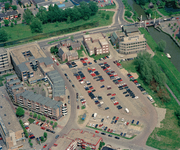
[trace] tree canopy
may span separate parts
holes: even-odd
[[[161,40],[158,44],[158,50],[162,52],[164,52],[166,47],[166,41],[165,41],[161,39]]]
[[[8,40],[8,34],[7,33],[4,29],[0,29],[0,42],[4,42]]]
[[[23,108],[19,107],[16,109],[16,115],[19,117],[25,116],[24,115],[25,112]]]
[[[37,18],[34,18],[32,21],[31,25],[30,26],[32,33],[39,33],[43,32],[42,22]]]
[[[28,10],[25,10],[23,14],[23,18],[27,24],[30,24],[32,20],[34,17],[31,11],[32,10],[26,9]]]

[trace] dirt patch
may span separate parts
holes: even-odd
[[[160,122],[165,118],[166,110],[167,109],[155,107],[158,115],[158,122],[156,126],[157,127],[161,128],[160,127],[162,126]]]
[[[137,73],[131,73],[131,75],[135,78],[133,79],[137,79],[139,77]]]
[[[126,76],[128,73],[128,71],[123,68],[120,70],[122,74]]]

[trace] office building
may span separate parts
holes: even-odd
[[[109,46],[108,42],[105,38],[105,36],[101,33],[95,33],[93,34],[84,35],[83,37],[83,41],[86,48],[89,54],[91,55],[95,54],[93,55],[104,54],[108,54],[109,52]]]
[[[11,64],[9,53],[7,52],[8,51],[3,48],[0,48],[0,74],[9,73],[7,72],[13,71],[13,66]]]
[[[81,147],[83,149],[87,149],[85,148],[89,147],[93,150],[97,150],[99,147],[100,142],[104,141],[103,140],[102,137],[98,136],[93,133],[85,131],[78,129],[77,130],[73,129],[69,131],[70,132],[66,134],[59,138],[56,142],[58,145],[59,146],[53,147],[52,146],[51,150],[57,150],[61,149],[66,150],[73,150],[79,147]]]

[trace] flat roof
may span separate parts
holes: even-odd
[[[94,49],[92,50],[94,50],[95,46],[97,48],[101,48],[101,46],[99,42],[100,41],[93,42],[92,44],[92,42],[88,40],[89,41],[85,41],[87,44],[90,50]]]
[[[21,64],[21,63],[29,61],[29,57],[25,57],[23,54],[23,52],[30,51],[32,55],[32,57],[33,55],[35,59],[43,57],[46,57],[45,53],[42,51],[38,44],[32,43],[34,44],[29,44],[25,45],[12,48],[10,48],[10,54],[12,58],[16,64],[17,65]]]
[[[41,67],[44,72],[49,72],[55,70],[53,66],[47,67],[44,65],[39,66]]]
[[[84,35],[84,38],[90,38],[88,37],[92,38],[93,41],[96,40],[104,38],[103,34],[101,33],[92,33],[94,34],[90,34]]]
[[[7,83],[11,84],[19,83],[22,82],[18,79],[14,80],[12,80]]]
[[[98,41],[102,44],[100,45],[107,45],[108,43],[106,39],[104,38],[105,39],[101,39]]]
[[[130,36],[126,37],[125,38],[124,36],[123,41],[119,42],[122,43],[130,43],[139,42],[146,41],[145,37],[144,39],[144,34],[137,34],[133,36],[128,37]]]
[[[5,126],[8,131],[11,130],[15,132],[21,130],[22,130],[22,128],[19,123],[18,119],[16,117],[15,113],[14,113],[12,108],[10,104],[9,103],[6,98],[1,96],[0,105],[0,116],[2,119]],[[5,91],[4,87],[0,87],[0,95],[4,94],[5,92]]]
[[[17,77],[17,75],[15,74],[13,75],[8,76],[7,75],[6,80],[9,80]]]
[[[15,89],[23,87],[23,85],[21,84],[17,84],[19,85],[15,85],[10,88]]]

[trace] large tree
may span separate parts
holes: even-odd
[[[89,9],[88,4],[83,1],[80,3],[80,9],[81,7],[80,11],[84,20],[88,20],[90,18],[91,12],[90,7]]]
[[[161,39],[161,40],[158,44],[158,50],[162,52],[164,52],[166,47],[166,41],[165,41]]]
[[[12,5],[12,9],[15,10],[17,10],[17,6],[16,5]]]
[[[38,18],[40,19],[38,20],[41,20],[43,24],[47,23],[48,21],[48,16],[47,12],[45,8],[41,6],[39,9],[39,11],[36,16]]]
[[[32,21],[31,25],[30,26],[32,33],[39,33],[43,32],[42,22],[37,18],[34,18]]]
[[[92,1],[90,1],[89,4],[89,8],[91,11],[91,15],[95,15],[97,13],[98,9],[97,3],[96,3]]]
[[[5,10],[9,10],[10,6],[11,6],[10,3],[5,3]]]
[[[28,10],[25,10],[23,14],[23,18],[27,24],[30,24],[32,20],[34,17],[31,11],[32,10],[26,9]]]
[[[24,115],[25,112],[23,108],[19,107],[16,109],[16,115],[19,117],[25,116]]]
[[[10,25],[9,24],[9,20],[4,20],[5,27],[6,26]]]

